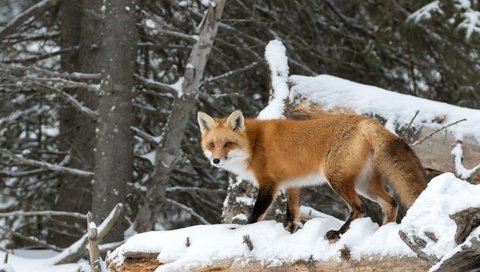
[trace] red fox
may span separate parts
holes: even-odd
[[[213,166],[228,170],[242,178],[259,184],[258,196],[248,220],[247,224],[254,223],[263,219],[267,210],[275,198],[280,189],[285,189],[287,196],[287,216],[285,224],[286,229],[293,233],[300,225],[300,207],[302,187],[326,182],[346,203],[350,210],[350,216],[340,229],[327,232],[324,238],[335,241],[346,231],[353,220],[364,216],[365,208],[358,194],[378,203],[384,212],[383,223],[395,221],[397,213],[397,202],[385,191],[383,177],[387,177],[401,201],[407,208],[411,206],[421,192],[425,189],[427,184],[424,170],[412,149],[398,137],[386,129],[378,122],[372,118],[355,115],[324,115],[308,120],[265,120],[245,119],[241,111],[236,110],[226,118],[215,119],[203,112],[198,112],[198,122],[201,130],[203,151]]]

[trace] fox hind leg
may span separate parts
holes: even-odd
[[[360,193],[369,199],[376,202],[380,205],[382,209],[384,214],[383,223],[384,224],[391,222],[395,222],[397,216],[398,206],[396,202],[386,191],[384,185],[383,179],[381,175],[375,168],[368,183],[366,192]]]
[[[327,177],[335,192],[344,200],[348,207],[350,211],[350,215],[346,222],[343,224],[339,230],[330,230],[325,234],[325,238],[330,241],[334,242],[340,238],[340,235],[345,233],[348,229],[352,221],[356,219],[364,216],[366,210],[364,205],[356,191],[355,192],[354,183],[355,177],[343,177],[337,173]]]
[[[296,232],[301,227],[300,218],[300,207],[302,195],[302,188],[286,188],[287,200],[287,205],[286,220],[284,225],[286,230],[292,233]]]

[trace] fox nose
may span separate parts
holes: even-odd
[[[218,164],[220,161],[220,159],[216,158],[214,158],[213,161],[214,164]]]

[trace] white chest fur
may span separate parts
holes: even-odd
[[[242,179],[247,180],[252,182],[256,182],[255,176],[252,171],[248,169],[248,161],[249,155],[245,152],[240,150],[236,150],[230,152],[226,161],[218,166],[223,169],[224,169],[233,173]]]

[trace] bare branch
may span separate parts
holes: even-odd
[[[23,71],[33,73],[37,73],[48,76],[73,80],[101,80],[101,74],[91,73],[93,74],[86,73],[72,72],[74,73],[58,72],[52,71],[45,69],[40,68],[34,65],[28,66],[24,66],[17,64],[12,64],[0,63],[0,68],[8,70]]]
[[[18,217],[37,216],[65,216],[86,220],[86,216],[87,215],[76,212],[56,211],[49,210],[46,210],[42,211],[17,211],[5,213],[0,213],[0,217],[9,217],[14,216]]]
[[[421,140],[415,142],[411,145],[414,146],[420,144],[437,133],[451,126],[455,125],[459,123],[467,120],[465,117],[464,119],[458,120],[454,122],[440,128],[431,133]]]
[[[211,82],[221,79],[223,79],[242,72],[250,69],[255,67],[260,64],[264,62],[262,61],[255,61],[243,67],[239,68],[235,70],[232,70],[226,73],[214,77],[210,77],[206,79],[202,82],[201,81],[200,85],[201,87],[204,83]]]
[[[8,23],[4,28],[0,30],[0,41],[13,32],[26,21],[33,17],[43,13],[47,11],[50,7],[56,3],[61,2],[59,1],[52,2],[51,0],[44,0],[34,5],[25,11],[19,14]]]
[[[156,146],[158,145],[160,141],[155,137],[143,131],[136,127],[133,127],[133,126],[129,128],[134,132],[134,134],[145,140],[149,143],[154,146]]]
[[[198,40],[199,39],[195,36],[190,35],[180,32],[168,30],[164,28],[157,28],[156,31],[158,31],[160,33],[187,40],[193,43],[196,43]]]
[[[79,46],[72,46],[74,47],[65,48],[52,52],[50,52],[40,55],[33,57],[21,59],[4,60],[3,63],[32,63],[36,62],[40,60],[47,59],[67,52],[74,51],[79,49]]]
[[[21,177],[32,176],[42,174],[46,172],[48,172],[48,170],[42,169],[34,169],[36,170],[20,171],[16,171],[12,172],[6,171],[0,171],[0,177]]]
[[[69,247],[65,249],[59,254],[49,259],[49,262],[56,265],[60,264],[71,263],[76,262],[81,259],[86,249],[88,242],[88,232],[77,241]],[[101,224],[97,229],[97,239],[100,240],[104,238],[108,233],[114,225],[120,216],[122,212],[123,208],[123,204],[119,203],[113,209],[107,217]]]
[[[71,95],[57,88],[53,87],[43,84],[36,84],[44,88],[46,88],[54,91],[58,93],[65,101],[71,105],[76,109],[81,112],[84,113],[94,120],[97,120],[99,115],[98,112],[94,111],[89,108],[85,106]]]
[[[222,189],[211,189],[199,187],[187,187],[173,186],[175,187],[170,187],[165,190],[168,192],[188,191],[195,192],[213,193],[217,193],[224,194],[226,191]]]
[[[177,90],[172,87],[172,85],[166,84],[148,79],[136,74],[135,73],[134,77],[138,80],[144,85],[149,88],[156,89],[171,95],[173,97],[177,96],[178,94]]]
[[[74,81],[69,80],[61,78],[50,78],[30,77],[26,77],[26,79],[31,80],[33,80],[35,84],[38,84],[38,82],[42,82],[48,84],[56,83],[54,87],[57,88],[82,88],[86,89],[90,91],[95,91],[99,90],[100,86],[99,84],[90,84],[82,82]]]
[[[191,208],[183,204],[171,199],[166,199],[166,202],[178,207],[192,215],[194,217],[200,220],[203,224],[210,225],[210,223],[203,217],[197,213]]]
[[[59,252],[61,252],[61,249],[53,245],[51,245],[42,241],[35,237],[32,237],[26,236],[20,233],[5,227],[0,226],[0,229],[4,230],[6,232],[11,234],[11,235],[27,241],[37,245]]]
[[[5,149],[0,148],[0,154],[4,155],[20,163],[34,166],[65,174],[68,174],[77,176],[88,177],[93,177],[95,173],[91,172],[57,165],[48,163],[43,161],[38,161],[24,158],[20,155],[15,154]]]

